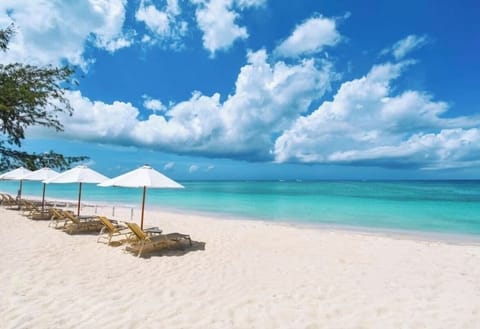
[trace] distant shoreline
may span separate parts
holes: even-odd
[[[248,221],[261,222],[270,225],[278,225],[280,226],[313,229],[324,231],[331,231],[348,232],[356,234],[370,235],[386,237],[397,239],[406,239],[420,241],[449,243],[459,245],[480,245],[480,235],[464,233],[454,233],[410,230],[379,227],[355,226],[325,223],[315,223],[290,220],[268,220],[260,218],[241,216],[225,213],[219,213],[181,208],[174,208],[156,205],[150,205],[146,204],[146,210],[171,214],[195,216],[201,218],[205,218],[224,219],[236,221]],[[139,214],[140,209],[140,205],[104,201],[86,200],[82,201],[82,210],[85,208],[112,208],[113,211],[102,214],[107,216],[122,210],[130,210],[134,216]],[[76,208],[77,204],[77,200],[56,198],[47,198],[46,201],[56,203],[66,203],[67,207]],[[30,195],[24,195],[24,199],[41,200],[41,197]],[[126,221],[131,218],[125,218]]]
[[[232,219],[244,219],[304,227],[311,227],[344,230],[405,236],[425,236],[429,239],[435,239],[461,241],[465,240],[476,241],[480,235],[480,183],[476,181],[448,181],[356,182],[350,181],[281,183],[277,182],[241,182],[225,181],[185,183],[186,188],[180,191],[174,190],[148,189],[147,193],[146,208]],[[85,184],[82,195],[83,206],[91,205],[128,208],[133,211],[141,206],[141,190],[133,188],[104,188],[89,184]],[[47,187],[46,199],[76,204],[78,191],[76,184],[52,184]],[[36,182],[24,184],[23,196],[38,199],[41,194],[41,184]],[[19,183],[4,184],[3,190],[16,191]]]

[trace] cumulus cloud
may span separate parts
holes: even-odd
[[[203,47],[208,50],[213,57],[218,50],[226,50],[230,48],[236,40],[249,38],[247,27],[239,26],[236,22],[240,15],[239,11],[251,7],[262,7],[266,2],[266,0],[190,0],[197,6],[196,13],[196,18],[198,26],[203,33]]]
[[[118,101],[108,104],[101,101],[92,101],[81,95],[81,91],[67,91],[65,95],[69,100],[75,111],[71,118],[63,113],[59,115],[59,120],[64,123],[65,129],[61,136],[72,140],[101,141],[105,143],[110,143],[124,145],[129,145],[129,132],[134,129],[139,112],[132,104]],[[28,131],[32,136],[45,135],[58,137],[57,132],[38,127],[34,127]]]
[[[235,2],[240,9],[243,9],[251,7],[261,7],[265,5],[267,1],[268,0],[236,0]]]
[[[395,43],[392,47],[382,50],[381,54],[387,54],[391,53],[397,61],[404,58],[407,54],[416,49],[422,47],[430,42],[429,37],[425,36],[410,35],[405,38]]]
[[[234,0],[211,0],[209,1],[195,1],[199,6],[196,12],[197,23],[203,34],[203,45],[213,56],[216,51],[228,49],[236,39],[246,39],[248,36],[247,28],[238,26],[235,22],[239,15],[231,8]]]
[[[318,69],[312,60],[289,66],[282,62],[269,65],[265,50],[248,54],[248,63],[242,68],[237,80],[235,92],[222,103],[219,94],[208,96],[197,92],[188,100],[170,106],[160,115],[153,113],[143,120],[139,110],[129,103],[117,102],[110,104],[89,100],[77,91],[66,93],[76,111],[71,118],[60,118],[65,124],[64,138],[146,147],[174,153],[261,161],[274,159],[279,162],[314,163],[436,169],[479,165],[480,153],[480,116],[458,117],[447,117],[448,104],[434,100],[428,93],[410,90],[395,94],[392,84],[413,62],[388,63],[374,66],[367,75],[342,84],[331,101],[325,101],[311,113],[307,111],[313,100],[320,98],[328,87],[331,75],[327,68]],[[46,134],[44,130],[37,128],[34,133]]]
[[[98,101],[92,101],[77,92],[71,92],[67,94],[75,110],[73,117],[61,118],[65,125],[64,137],[94,141],[116,143],[126,145],[147,146],[151,148],[181,154],[194,154],[213,157],[238,158],[253,160],[262,160],[271,159],[275,136],[279,134],[303,113],[307,112],[312,101],[322,96],[329,87],[332,75],[329,64],[318,65],[312,60],[305,60],[294,65],[289,65],[283,62],[269,63],[267,54],[264,50],[248,53],[246,65],[242,67],[236,82],[235,92],[221,102],[219,94],[207,95],[196,92],[188,100],[171,105],[162,114],[152,113],[145,119],[141,119],[140,111],[129,103],[119,102],[108,104]]]
[[[390,167],[410,167],[425,168],[458,167],[480,156],[479,132],[480,116],[449,118],[442,117],[449,107],[446,103],[433,101],[430,95],[416,91],[406,91],[397,95],[393,95],[391,84],[411,62],[402,63],[377,65],[364,77],[343,83],[331,102],[325,102],[311,114],[300,118],[275,141],[275,157],[278,162],[322,163],[337,164],[355,164]]]
[[[476,128],[463,129],[461,128],[443,129],[436,133],[417,133],[406,140],[401,142],[397,145],[390,145],[378,146],[363,150],[353,150],[345,152],[339,152],[332,154],[331,158],[332,162],[345,163],[353,163],[389,167],[412,167],[426,169],[445,169],[478,166],[480,163],[480,143],[480,129]]]
[[[291,121],[307,110],[313,99],[322,96],[329,86],[330,76],[329,67],[317,68],[312,60],[289,66],[281,61],[272,65],[267,62],[266,52],[262,50],[248,55],[248,64],[242,68],[237,79],[235,93],[227,98],[222,104],[218,93],[208,97],[196,91],[189,100],[176,104],[166,111],[164,116],[151,115],[148,120],[140,121],[133,131],[134,138],[147,145],[159,147],[173,152],[225,157],[240,157],[255,160],[271,158],[269,152],[273,146],[272,134],[279,133],[288,126]]]
[[[336,23],[334,19],[331,19],[320,16],[316,16],[309,19],[296,27],[292,34],[275,49],[275,54],[285,57],[297,57],[303,55],[308,55],[320,52],[327,46],[334,46],[342,39],[336,28]]]
[[[148,43],[152,43],[156,40],[175,48],[181,44],[180,40],[186,33],[188,29],[188,25],[186,21],[179,18],[181,14],[181,9],[178,3],[178,0],[167,0],[166,4],[163,10],[159,10],[150,0],[142,0],[138,9],[135,15],[136,20],[144,23],[153,34],[154,39],[146,34],[141,41]]]
[[[87,41],[99,48],[112,52],[120,48],[131,46],[131,34],[123,34],[122,29],[125,18],[125,12],[126,0],[100,0],[78,1],[53,1],[41,0],[37,1],[23,0],[2,0],[0,4],[0,26],[7,26],[13,21],[19,30],[9,45],[10,49],[0,60],[5,63],[13,61],[31,63],[38,65],[52,64],[58,65],[65,61],[86,68],[91,60],[84,58],[84,46]]]
[[[150,98],[149,96],[145,95],[143,97],[144,99],[143,106],[147,109],[151,110],[155,112],[159,111],[162,112],[166,111],[167,107],[161,102],[161,100]]]

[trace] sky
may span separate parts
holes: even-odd
[[[38,127],[29,128],[23,149],[38,153],[52,150],[70,155],[86,155],[90,157],[86,164],[108,176],[118,175],[146,163],[178,180],[219,179],[249,180],[254,179],[477,179],[480,173],[480,112],[478,107],[480,95],[480,26],[478,1],[410,0],[401,1],[347,0],[326,1],[246,0],[1,0],[0,5],[0,29],[14,22],[17,32],[6,53],[0,55],[0,63],[19,62],[36,65],[75,66],[78,87],[65,93],[75,111],[71,117],[59,116],[65,128],[61,133]]]

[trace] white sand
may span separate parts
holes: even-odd
[[[124,252],[122,247],[112,247],[97,243],[94,235],[69,235],[47,227],[47,222],[29,220],[12,211],[0,209],[0,328],[450,328],[480,328],[480,245],[459,245],[409,238],[399,238],[370,234],[292,227],[252,221],[214,219],[201,216],[146,212],[147,223],[162,227],[165,232],[189,233],[196,242],[195,250],[184,253],[178,251],[146,258],[137,258]],[[120,213],[125,218],[129,218],[129,212]]]

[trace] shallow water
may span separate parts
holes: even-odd
[[[203,212],[271,221],[284,221],[305,224],[323,224],[363,228],[394,229],[455,234],[471,234],[480,235],[480,181],[341,181],[295,182],[250,181],[246,182],[203,181],[201,182],[181,182],[186,188],[182,190],[169,190],[149,189],[147,195],[147,207],[159,207],[182,210]],[[108,203],[120,203],[137,207],[141,202],[141,189],[119,188],[102,188],[94,185],[84,184],[82,198],[85,202]],[[78,184],[48,184],[46,198],[76,200],[78,191]],[[23,195],[41,197],[42,185],[38,182],[23,182]],[[1,181],[0,190],[15,194],[18,188],[18,182]]]

